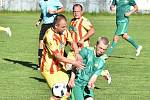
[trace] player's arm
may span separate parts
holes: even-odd
[[[95,31],[94,27],[91,27],[89,31],[88,31],[86,35],[85,35],[79,40],[78,44],[80,45],[81,43],[81,46],[84,42],[85,41],[91,37],[93,34],[94,36]]]
[[[78,46],[83,45],[84,41],[85,41],[91,37],[93,34],[94,36],[95,30],[93,26],[89,20],[87,19],[83,19],[82,25],[87,31],[87,33],[79,40],[78,45],[80,45]]]
[[[88,87],[91,88],[95,87],[94,86],[94,82],[95,84],[97,77],[101,74],[103,67],[104,69],[105,61],[104,60],[100,60],[100,62],[99,62],[97,70],[96,70],[90,79],[88,83]]]
[[[56,14],[61,13],[65,11],[65,9],[62,4],[61,2],[57,2],[57,10],[52,10],[50,9],[47,11],[51,14]]]
[[[68,63],[73,65],[77,68],[79,69],[83,69],[84,68],[84,64],[82,62],[82,58],[79,54],[79,52],[77,44],[75,42],[71,42],[72,47],[76,55],[76,57],[79,59],[75,60],[69,59],[63,56],[59,53],[58,53],[53,56],[57,57],[55,58],[61,62]],[[69,41],[68,40],[68,42],[69,42]]]
[[[42,14],[41,12],[40,17],[36,23],[36,26],[39,26],[43,19],[43,12]]]
[[[90,88],[94,88],[94,83],[96,82],[98,75],[94,74],[90,79],[88,83],[88,87]]]
[[[135,3],[133,6],[133,9],[125,14],[125,16],[129,16],[133,13],[137,11],[138,11],[138,7]]]
[[[57,10],[52,10],[50,9],[47,11],[51,14],[56,14],[61,13],[65,11],[64,7],[61,8]]]
[[[75,83],[74,83],[76,75],[76,71],[77,71],[75,67],[73,67],[71,74],[70,81],[69,79],[68,86],[72,88],[73,87],[75,86]]]

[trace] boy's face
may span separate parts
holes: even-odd
[[[98,57],[104,54],[108,46],[109,45],[105,45],[101,40],[100,43],[96,45],[96,56],[98,56]]]
[[[73,14],[74,18],[80,18],[81,17],[83,13],[80,6],[75,6],[73,10]]]

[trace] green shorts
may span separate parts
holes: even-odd
[[[118,21],[116,23],[117,28],[115,34],[115,35],[119,36],[125,33],[128,33],[128,19],[124,20]]]
[[[90,89],[86,86],[81,86],[75,85],[75,87],[73,87],[71,96],[70,100],[79,100],[80,97],[80,100],[84,100],[89,97],[93,97],[94,99],[94,94],[92,89]]]

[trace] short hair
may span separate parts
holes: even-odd
[[[57,14],[59,15],[56,15],[55,19],[54,17],[53,27],[60,22],[60,20],[64,19],[67,23],[67,19],[64,15],[60,14]]]
[[[109,41],[107,37],[99,37],[96,44],[97,45],[101,42],[102,42],[106,45],[109,45]]]
[[[80,6],[82,12],[83,10],[83,8],[81,4],[74,4],[73,7],[73,11],[76,6]]]

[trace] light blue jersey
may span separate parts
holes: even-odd
[[[39,3],[41,10],[41,11],[43,15],[43,22],[44,24],[48,24],[53,23],[54,19],[57,14],[49,14],[48,10],[50,9],[51,10],[57,10],[63,7],[62,3],[58,0],[47,0],[49,1],[40,0]]]

